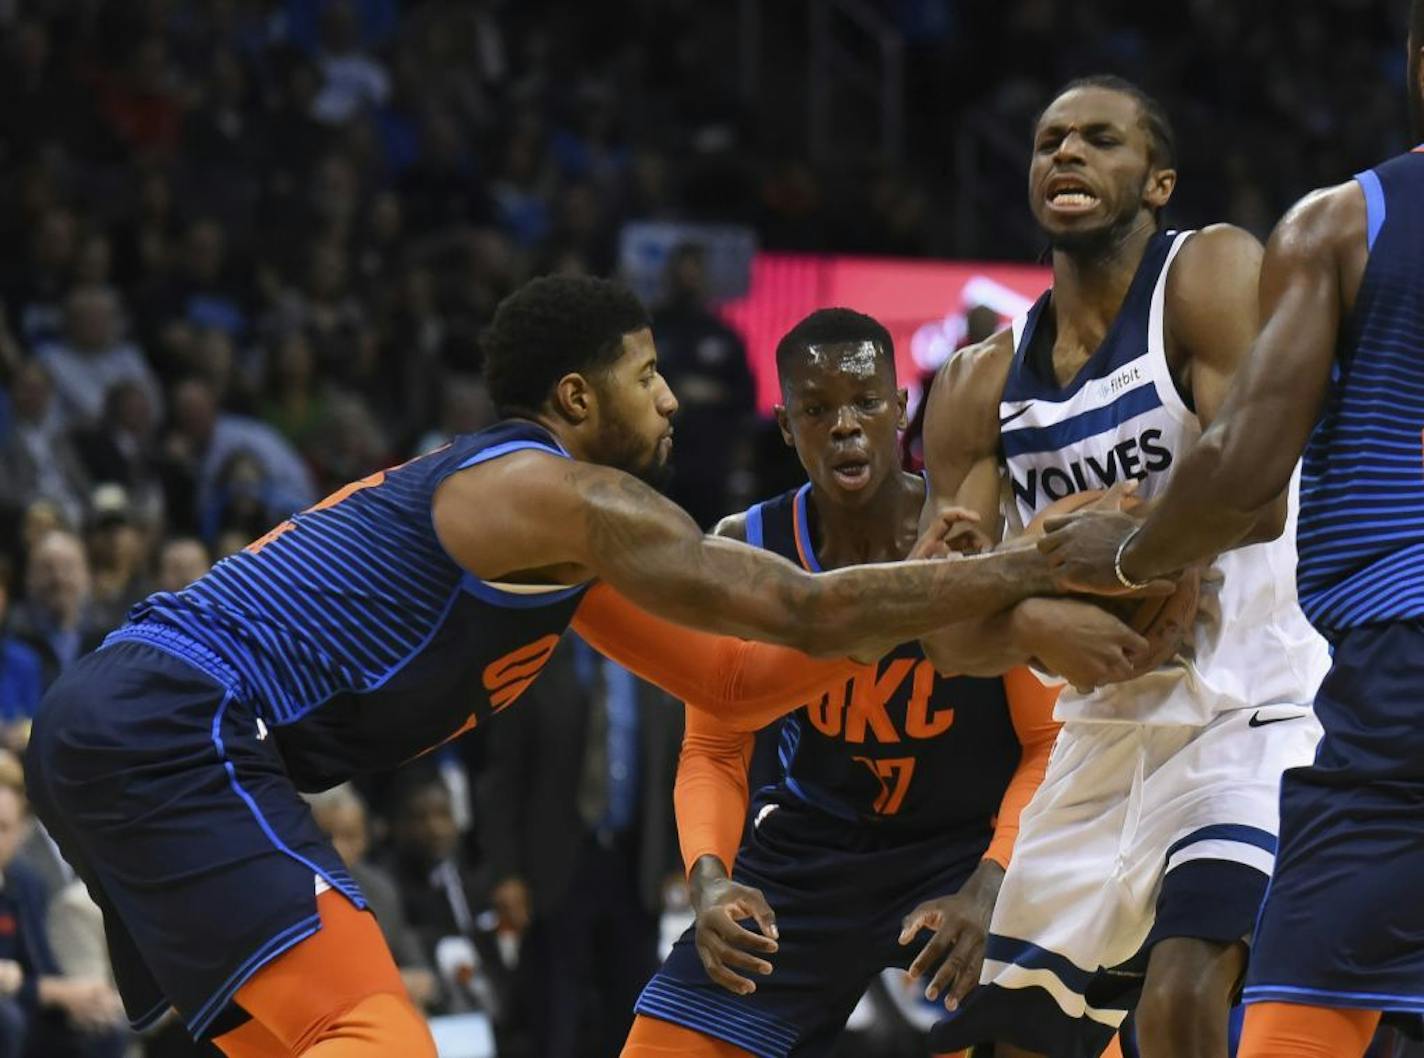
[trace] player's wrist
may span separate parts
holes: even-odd
[[[1149,572],[1140,568],[1140,555],[1134,554],[1134,547],[1138,542],[1141,531],[1141,525],[1132,529],[1123,539],[1116,550],[1114,562],[1114,572],[1120,584],[1130,590],[1139,591],[1147,587],[1151,578]]]
[[[1010,574],[1015,585],[1020,591],[1019,599],[1055,594],[1057,589],[1051,570],[1044,556],[1034,547],[1025,547],[1008,553],[1006,560]]]
[[[688,875],[689,899],[694,911],[700,913],[711,900],[715,899],[716,892],[729,881],[729,874],[726,867],[718,856],[708,853],[697,858]]]

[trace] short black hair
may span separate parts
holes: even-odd
[[[1411,6],[1409,42],[1416,47],[1424,46],[1424,0],[1414,0]]]
[[[1159,168],[1176,168],[1178,158],[1175,132],[1165,109],[1157,100],[1136,84],[1119,76],[1108,74],[1100,74],[1073,79],[1053,95],[1053,101],[1076,89],[1097,88],[1116,92],[1129,97],[1137,104],[1141,122],[1149,137],[1152,163]],[[1042,116],[1041,112],[1035,126]]]
[[[890,333],[880,322],[868,315],[843,307],[818,309],[796,324],[778,343],[775,354],[778,376],[783,376],[792,357],[815,345],[861,342],[873,343],[894,372],[894,346]]]
[[[589,277],[557,275],[534,279],[501,301],[483,339],[485,380],[499,415],[529,414],[544,406],[558,380],[571,372],[594,372],[612,365],[622,353],[622,340],[626,335],[650,326],[651,320],[645,307],[629,289],[614,281]]]

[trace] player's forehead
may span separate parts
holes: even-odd
[[[1112,88],[1093,86],[1085,86],[1065,92],[1050,103],[1038,120],[1035,133],[1073,128],[1085,130],[1091,127],[1104,127],[1127,133],[1140,128],[1139,104],[1132,96]]]
[[[650,367],[656,367],[657,355],[655,343],[650,328],[643,328],[626,334],[622,338],[622,352],[613,364],[615,370],[636,373]]]
[[[808,343],[788,362],[785,382],[796,389],[812,389],[826,386],[852,384],[868,384],[893,378],[893,362],[889,353],[880,343],[868,340],[851,340]]]

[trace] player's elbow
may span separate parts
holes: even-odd
[[[1283,491],[1259,511],[1254,522],[1243,543],[1247,544],[1264,543],[1274,540],[1281,536],[1285,530],[1288,513],[1288,494]]]

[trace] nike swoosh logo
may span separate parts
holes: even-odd
[[[1251,716],[1248,722],[1248,726],[1254,728],[1287,721],[1302,719],[1305,714],[1300,714],[1292,716],[1275,717],[1261,720],[1259,710]]]
[[[1000,418],[1000,424],[1001,428],[1018,419],[1032,410],[1031,406],[1022,409],[1016,413],[1006,418]]]

